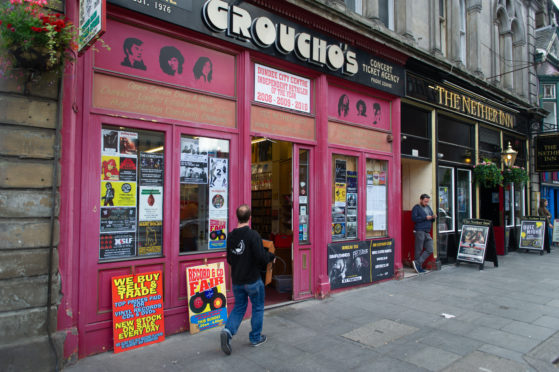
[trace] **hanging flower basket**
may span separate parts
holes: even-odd
[[[524,185],[529,181],[529,177],[526,170],[522,167],[512,166],[514,167],[506,167],[503,172],[503,181],[505,184],[512,183],[516,185]]]
[[[500,169],[497,166],[497,165],[486,159],[483,162],[475,166],[474,167],[474,178],[476,183],[486,188],[492,188],[503,184],[503,176]]]
[[[57,70],[62,71],[65,63],[74,59],[74,53],[75,45],[74,41],[76,32],[74,25],[65,18],[62,14],[53,12],[46,8],[47,0],[11,0],[0,5],[0,48],[12,68],[21,68],[41,72]]]

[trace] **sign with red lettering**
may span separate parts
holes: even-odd
[[[209,264],[186,268],[186,278],[188,298],[188,306],[190,322],[190,332],[194,334],[204,330],[219,326],[224,325],[227,319],[225,272],[223,262]]]
[[[255,64],[255,100],[259,102],[265,103],[294,110],[310,113],[310,80],[262,65]]]
[[[112,288],[113,316],[113,334],[114,352],[116,353],[163,341],[165,337],[164,325],[162,271],[115,277],[111,278]]]

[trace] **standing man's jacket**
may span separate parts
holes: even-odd
[[[422,207],[417,203],[412,210],[412,219],[415,223],[415,231],[421,231],[430,232],[432,224],[435,219],[427,220],[427,215],[433,215],[433,211],[431,209],[429,205],[425,206],[429,209],[429,214],[426,214]]]
[[[246,226],[245,227],[234,229],[227,238],[227,261],[231,266],[232,283],[236,285],[250,284],[256,282],[261,276],[261,272],[266,269],[266,265],[274,260],[275,256],[263,248],[261,236],[255,231]]]

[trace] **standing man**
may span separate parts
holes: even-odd
[[[259,346],[266,342],[267,338],[261,333],[263,324],[265,289],[260,273],[265,270],[268,263],[275,260],[275,256],[264,249],[260,235],[249,227],[251,211],[249,206],[245,204],[238,207],[236,211],[238,222],[237,228],[231,231],[227,239],[227,261],[230,265],[235,303],[234,307],[230,314],[226,324],[220,335],[221,347],[225,354],[230,355],[232,351],[230,340],[237,332],[247,308],[249,297],[252,305],[252,316],[251,321],[252,331],[248,334],[252,346]]]
[[[429,206],[430,196],[426,194],[422,194],[420,197],[420,203],[414,206],[412,210],[412,219],[415,224],[414,232],[415,236],[415,259],[412,263],[414,270],[418,273],[422,273],[426,271],[421,267],[425,261],[433,252],[433,241],[430,235],[432,224],[437,216]]]

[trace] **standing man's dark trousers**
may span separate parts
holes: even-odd
[[[415,261],[417,266],[421,268],[426,259],[433,253],[433,241],[431,236],[429,232],[422,231],[418,230],[419,231],[415,231]]]

